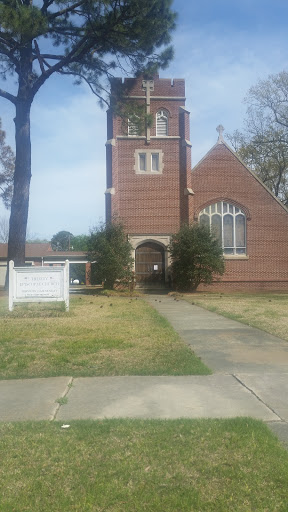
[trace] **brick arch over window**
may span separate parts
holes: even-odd
[[[229,255],[246,255],[246,213],[237,205],[227,201],[217,201],[206,205],[199,213],[199,222],[210,227],[211,230],[222,245],[224,254]]]
[[[166,244],[162,242],[157,240],[155,236],[155,238],[144,238],[143,236],[143,239],[135,244],[135,250],[140,246],[147,243],[154,243],[159,246],[165,251],[167,248],[167,244]]]
[[[242,204],[230,198],[221,196],[221,197],[214,198],[211,200],[207,201],[197,208],[194,213],[194,220],[198,222],[200,212],[208,206],[215,203],[221,202],[225,202],[233,205],[241,210],[245,213],[246,218],[247,222],[251,220],[251,214],[249,208],[248,208]]]

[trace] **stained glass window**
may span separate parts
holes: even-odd
[[[244,212],[240,208],[226,202],[218,202],[210,205],[200,212],[199,217],[200,223],[210,226],[212,232],[222,245],[224,253],[228,255],[246,254],[246,217]]]

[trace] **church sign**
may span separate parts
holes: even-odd
[[[12,311],[15,302],[41,302],[64,301],[67,312],[69,309],[69,263],[67,259],[64,266],[54,267],[34,266],[36,267],[14,267],[14,261],[9,261],[9,310]]]

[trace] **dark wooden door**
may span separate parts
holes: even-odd
[[[136,249],[136,257],[135,266],[136,282],[149,283],[160,283],[165,281],[165,265],[164,248],[156,243],[151,242],[144,243]]]

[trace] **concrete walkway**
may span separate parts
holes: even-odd
[[[216,373],[232,374],[237,373],[251,373],[255,374],[272,373],[288,373],[288,342],[255,328],[242,324],[188,303],[184,300],[178,300],[166,295],[150,295],[145,298],[160,314],[166,317],[185,342],[189,344],[197,355]]]
[[[250,416],[265,421],[288,447],[288,343],[280,339],[263,332],[224,318],[182,301],[178,301],[166,295],[147,295],[146,300],[171,322],[174,328],[196,353],[214,372],[212,376],[150,377],[105,377],[85,378],[59,377],[43,379],[13,380],[0,381],[0,421],[33,420],[58,420],[64,423],[74,419],[92,419],[125,417],[134,418],[209,418],[223,418],[241,416]]]

